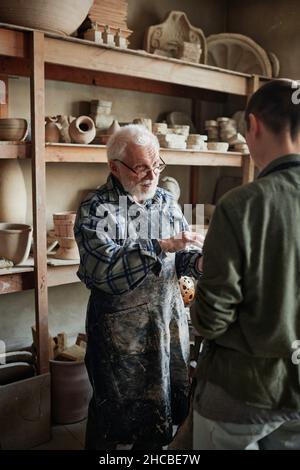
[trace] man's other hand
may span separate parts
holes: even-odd
[[[186,249],[192,245],[196,246],[201,249],[202,249],[204,241],[204,236],[198,233],[194,232],[185,231],[181,232],[175,236],[168,239],[163,239],[159,241],[161,248],[164,252],[176,252],[181,251]]]

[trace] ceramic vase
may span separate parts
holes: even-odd
[[[19,223],[24,224],[26,220],[27,202],[27,194],[23,172],[21,168],[20,163],[17,159],[0,159],[0,222],[13,223]]]
[[[96,135],[96,130],[94,122],[90,117],[86,116],[81,116],[76,119],[72,121],[69,127],[69,134],[72,142],[80,144],[88,144],[93,141]]]

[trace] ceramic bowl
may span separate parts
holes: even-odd
[[[29,255],[31,245],[32,237],[32,228],[30,225],[20,224],[16,224],[0,223],[0,256],[13,262],[15,265],[24,263],[27,259]]]
[[[26,120],[21,118],[0,118],[0,141],[22,141],[26,138],[28,131],[28,124]]]

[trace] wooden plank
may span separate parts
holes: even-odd
[[[187,93],[195,95],[197,88],[199,93],[203,93],[200,89],[209,90],[217,93],[218,100],[223,92],[244,96],[249,96],[249,83],[252,79],[249,75],[200,64],[184,63],[176,59],[161,57],[143,51],[125,50],[111,48],[75,38],[60,38],[47,33],[46,44],[47,78],[88,83],[93,82],[102,86],[109,86],[129,89],[130,82],[133,89],[158,93],[183,94],[181,89],[169,91],[174,85],[183,86]],[[5,56],[0,64],[0,73],[7,73],[19,75],[29,75],[29,65],[27,60],[20,60],[29,58],[27,41],[29,30],[25,28],[10,26],[11,29],[7,29],[2,26],[0,30],[0,55]],[[72,71],[62,70],[67,67],[81,69],[80,74],[75,73],[72,78]],[[259,86],[267,80],[263,77],[258,77]],[[55,66],[62,66],[57,79]],[[99,72],[100,75],[92,77],[89,71]],[[124,83],[122,77],[127,77]],[[195,90],[188,90],[189,86]],[[18,57],[18,61],[13,60]],[[160,82],[161,86],[156,82]]]
[[[32,161],[33,210],[34,244],[35,282],[35,296],[36,326],[38,338],[38,368],[40,373],[46,373],[49,369],[48,330],[48,303],[47,280],[47,255],[46,248],[47,244],[46,233],[46,181],[44,156],[45,128],[44,123],[45,111],[44,68],[44,34],[40,32],[34,31],[31,35],[31,60],[32,68],[30,80],[31,92],[31,112],[32,134]]]
[[[0,64],[0,72],[1,74],[30,77],[30,71],[31,71],[29,59],[25,59],[13,57],[1,57]],[[1,39],[1,33],[0,35],[0,41]]]
[[[30,289],[34,288],[34,274],[32,268],[31,271],[23,272],[19,273],[5,274],[0,275],[0,295],[5,294],[19,292]]]
[[[74,40],[59,39],[51,37],[45,37],[45,61],[50,63],[73,67],[99,71],[132,77],[154,80],[164,82],[216,91],[226,93],[231,93],[245,96],[247,93],[247,75],[236,73],[199,64],[186,64],[176,59],[165,58],[143,52],[128,50],[120,50],[92,44],[86,41]]]
[[[71,265],[67,266],[62,266],[58,267],[48,266],[48,287],[70,284],[75,283],[79,283],[80,281],[76,274],[78,270],[78,265]]]
[[[53,64],[46,64],[46,79],[63,81],[93,85],[112,88],[151,93],[188,98],[196,98],[211,101],[225,102],[227,98],[226,94],[216,91],[204,90],[194,87],[187,87],[183,85],[176,85],[171,82],[162,82],[152,79],[147,79],[130,76],[113,74],[113,73],[70,67]]]
[[[249,101],[249,100],[252,95],[261,85],[260,79],[258,75],[254,75],[248,79],[247,90],[247,101]]]
[[[165,83],[153,80],[106,73],[100,71],[86,70],[83,69],[48,63],[45,69],[45,78],[48,80],[63,81],[91,85],[122,89],[173,96],[202,99],[206,101],[212,101],[225,102],[227,98],[226,94],[215,91],[206,90],[169,83]],[[1,59],[0,64],[0,73],[19,76],[30,76],[30,64],[28,60],[11,57],[6,57]]]
[[[199,175],[198,168],[190,168],[190,194],[189,199],[190,203],[194,206],[198,201],[198,191],[199,187],[198,180]]]
[[[161,149],[161,154],[164,160],[168,165],[201,166],[216,166],[237,167],[241,167],[243,162],[243,157],[240,153],[230,152],[223,153],[219,152],[208,151],[204,152],[195,152],[187,150],[185,151],[178,151],[166,149]]]
[[[28,57],[28,48],[27,39],[23,32],[19,31],[16,31],[8,29],[0,28],[0,55],[17,57],[21,58]]]
[[[34,289],[35,285],[35,277],[33,268],[23,268],[18,272],[13,272],[7,273],[7,269],[1,271],[6,271],[6,273],[0,273],[0,295],[5,294],[20,292],[27,290]],[[66,266],[62,266],[58,267],[48,266],[47,286],[51,287],[76,283],[79,283],[80,281],[76,274],[78,269],[78,265],[70,265]],[[10,270],[13,271],[15,267]]]
[[[87,145],[65,144],[46,144],[46,153],[45,158],[47,162],[89,163],[107,163],[106,148],[105,146],[95,145]]]
[[[209,151],[203,152],[199,152],[187,150],[174,150],[161,148],[160,153],[168,165],[181,165],[185,166],[189,165],[196,166],[225,166],[242,167],[243,161],[242,153],[232,152],[227,152],[225,153]],[[106,146],[93,145],[59,144],[46,144],[46,162],[52,162],[105,163],[107,162],[106,150]]]
[[[31,158],[31,145],[30,143],[18,142],[2,142],[4,141],[0,142],[0,158],[7,159],[17,159],[15,158],[22,159]]]
[[[0,118],[4,118],[8,117],[8,76],[6,75],[0,75]]]

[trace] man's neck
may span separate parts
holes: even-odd
[[[300,154],[300,142],[298,141],[294,142],[288,139],[281,141],[275,141],[273,140],[268,142],[263,153],[258,166],[260,171],[261,171],[273,161],[285,155],[292,154]]]

